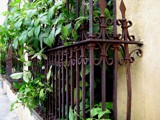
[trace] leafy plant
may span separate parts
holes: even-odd
[[[26,71],[19,73],[15,73],[11,75],[11,78],[14,79],[22,79],[23,77],[23,81],[22,83],[14,82],[13,85],[17,90],[18,88],[18,99],[12,104],[11,109],[11,110],[15,109],[15,107],[17,103],[21,103],[23,106],[27,106],[29,109],[33,109],[40,105],[44,108],[44,101],[46,100],[46,96],[48,92],[53,92],[52,89],[53,85],[52,84],[51,85],[49,81],[51,74],[51,68],[53,67],[50,67],[49,71],[46,77],[45,75],[36,73],[36,75],[39,77],[33,78],[31,71]],[[43,82],[43,79],[47,79],[47,81]]]
[[[85,120],[103,120],[103,117],[105,114],[106,118],[105,120],[111,120],[110,113],[111,115],[111,111],[113,108],[113,106],[111,102],[107,102],[106,105],[107,106],[105,111],[102,111],[102,107],[101,109],[102,105],[100,104],[96,104],[95,107],[88,111],[89,112],[91,113],[92,118],[85,118]],[[76,120],[77,116],[78,117],[82,120],[84,120],[84,118],[83,118],[79,115],[78,115],[74,109],[73,111],[71,107],[70,109],[69,114],[69,119],[72,120]]]

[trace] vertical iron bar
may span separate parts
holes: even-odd
[[[55,52],[55,119],[57,119],[57,106],[58,108],[57,101],[57,52]]]
[[[79,0],[76,0],[76,16],[78,19],[79,15]]]
[[[103,45],[102,50],[103,48],[102,53],[102,77],[101,75],[102,79],[101,77],[102,81],[102,111],[105,111],[106,109],[106,60],[105,49],[105,45]],[[105,114],[103,117],[104,118],[106,118]]]
[[[49,104],[49,93],[47,91],[47,105],[46,109],[47,107],[46,114],[46,119],[49,119],[49,111],[50,113]],[[46,75],[48,71],[48,60],[47,58],[46,65]],[[38,60],[36,64],[38,67]],[[36,71],[37,73],[37,68]],[[45,82],[47,82],[46,80]],[[36,75],[36,77],[37,77],[37,76]]]
[[[64,99],[65,92],[65,88],[64,77],[64,51],[62,49],[62,118],[65,118],[65,105],[64,101],[65,97]]]
[[[127,111],[126,120],[130,120],[131,118],[131,106],[132,96],[131,81],[130,65],[130,61],[129,50],[128,44],[126,44],[124,45],[125,51],[125,55],[126,67],[126,71],[127,87]],[[126,10],[126,8],[123,0],[121,0],[120,7],[121,12],[122,16],[122,36],[124,40],[124,41],[128,41],[128,22],[125,16]]]
[[[50,107],[51,107],[50,103],[51,103],[50,99],[51,97],[49,91],[48,94],[48,99],[47,97],[48,101],[48,119],[50,119],[50,115],[51,111]],[[48,57],[47,62],[47,74],[49,70],[49,65],[50,57],[49,59],[50,55],[49,53],[47,56]],[[49,85],[50,83],[50,78],[49,80]],[[46,82],[47,82],[47,81],[46,80]]]
[[[7,54],[6,67],[7,79],[12,85],[13,82],[11,78],[10,77],[11,73],[12,75],[12,49],[11,44],[12,46],[12,42],[11,39],[9,43],[8,43],[10,47],[9,46],[7,50]]]
[[[45,102],[46,106],[46,110],[45,115],[45,119],[48,119],[48,92],[47,95],[46,104]],[[48,64],[47,66],[47,61],[45,61],[45,73],[43,74],[47,74]],[[37,64],[37,59],[35,63],[36,63],[35,69],[36,68]],[[37,77],[35,74],[35,79]],[[46,82],[46,78],[45,81],[43,82]],[[35,71],[36,71],[37,70],[35,70]]]
[[[104,14],[106,6],[107,6],[106,0],[100,0],[99,3],[101,13],[100,17],[101,21],[100,29],[102,30],[100,30],[102,37],[102,39],[105,39],[106,37],[106,31],[107,33],[106,28],[106,18]]]
[[[117,68],[118,64],[117,66],[118,62],[117,64],[118,59],[117,56],[118,58],[117,52],[118,46],[116,45],[114,45],[114,71],[113,76],[114,74],[113,87],[113,114],[114,120],[117,120]]]
[[[94,106],[94,49],[95,45],[93,44],[91,44],[89,45],[90,49],[89,63],[90,65],[90,111]]]
[[[127,85],[127,115],[126,120],[130,120],[131,118],[131,104],[132,96],[131,83],[131,79],[130,66],[129,51],[128,44],[125,45],[126,55],[126,60],[127,58],[126,65],[126,71]]]
[[[73,73],[74,72],[73,69],[73,48],[71,48],[70,54],[70,58],[71,62],[70,60],[71,65],[70,63],[71,68],[70,69],[71,73],[69,74],[71,74],[70,79],[71,77],[71,108],[74,109],[74,86]]]
[[[93,38],[93,0],[89,0],[89,38]]]
[[[76,48],[76,111],[79,116],[79,70],[78,59],[79,55],[78,54],[78,49],[80,48]],[[79,120],[78,116],[77,115],[77,120]]]
[[[86,117],[85,113],[86,113],[85,107],[86,103],[85,105],[86,101],[86,86],[85,73],[85,69],[86,69],[85,65],[84,61],[85,62],[84,60],[86,56],[85,55],[85,48],[83,45],[81,49],[81,54],[82,58],[80,59],[82,59],[82,63],[81,67],[82,71],[82,116],[84,120]]]
[[[52,78],[52,84],[53,88],[52,91],[53,89],[52,98],[52,119],[54,119],[54,105],[55,107],[54,102],[54,91],[55,93],[54,88],[54,72],[55,72],[53,68],[54,68],[55,64],[54,59],[54,54],[52,54],[52,66],[53,64],[52,71],[53,69]]]
[[[116,4],[116,0],[113,0],[113,13],[114,19],[113,24],[113,28],[114,34],[113,32],[114,38],[117,37],[117,10],[116,6],[117,8]]]
[[[60,68],[61,64],[61,58],[60,60],[61,53],[60,55],[61,51],[59,51],[58,58],[58,64],[59,62],[58,67],[58,71],[59,85],[59,119],[61,119],[61,66]]]
[[[69,83],[68,76],[69,78],[68,74],[69,75],[68,63],[69,65],[68,60],[68,47],[66,50],[66,119],[69,120]]]

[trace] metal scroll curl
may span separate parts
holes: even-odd
[[[132,55],[135,53],[138,55],[136,56],[142,57],[143,55],[143,51],[141,49],[137,48],[137,49],[132,50],[129,55],[130,59],[130,63],[132,63],[136,60],[135,59]]]
[[[137,56],[142,57],[143,55],[143,51],[139,48],[137,48],[133,50],[129,53],[129,58],[126,58],[126,53],[125,49],[123,45],[120,45],[119,51],[121,52],[122,58],[118,60],[120,61],[118,61],[120,65],[124,65],[128,59],[130,63],[133,63],[135,61],[135,57],[133,57],[133,55],[135,52]],[[123,54],[123,55],[122,56],[122,54]]]
[[[89,61],[89,57],[88,59],[86,53],[87,49],[87,45],[84,45],[80,46],[81,53],[80,58],[80,64],[88,65],[87,64]]]
[[[120,38],[119,36],[120,40],[124,40],[122,39],[127,40],[124,38],[126,38],[130,41],[135,41],[135,36],[134,35],[130,35],[128,31],[128,28],[132,26],[132,22],[130,21],[125,20],[127,19],[118,19],[117,21],[117,25],[120,26],[121,26],[122,30],[122,34],[119,35],[121,36]]]
[[[112,51],[113,51],[111,42],[109,45],[108,43],[104,44],[97,43],[96,47],[95,48],[95,54],[97,50],[98,51],[101,52],[98,54],[100,55],[96,57],[95,60],[95,65],[97,66],[101,64],[103,59],[105,59],[106,63],[106,64],[110,66],[111,64],[112,66],[114,62],[113,61],[113,57],[108,55],[110,54],[107,52]]]

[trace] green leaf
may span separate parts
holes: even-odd
[[[65,42],[64,45],[67,46],[71,45],[71,42]]]
[[[32,62],[31,61],[28,61],[24,62],[24,65],[27,66],[31,66],[32,64]]]
[[[44,54],[42,54],[43,59],[47,60],[47,56]]]
[[[93,27],[93,31],[94,33],[98,33],[100,29],[99,24],[94,24]]]
[[[50,66],[49,72],[47,74],[47,80],[49,80],[51,76],[51,74],[52,66]]]
[[[98,113],[98,119],[99,119],[104,115],[109,112],[106,111],[102,111]]]
[[[30,55],[34,55],[35,54],[35,50],[34,52],[33,50],[28,53]]]
[[[42,82],[38,82],[38,85],[42,87],[44,87],[44,84]]]
[[[69,31],[66,26],[62,26],[62,30],[61,31],[63,36],[66,37],[69,35]]]
[[[35,9],[31,10],[27,10],[26,15],[27,13],[27,17],[31,18],[33,15],[37,13],[37,10]]]
[[[40,20],[43,24],[47,24],[48,26],[49,23],[47,17],[47,15],[44,15],[44,16],[40,18]]]
[[[88,87],[89,85],[86,81],[85,83],[85,87]],[[81,84],[78,86],[82,87],[82,81],[81,80],[79,84]]]
[[[39,95],[39,97],[43,99],[45,96],[45,94],[44,89],[41,89]]]
[[[35,27],[38,26],[39,22],[39,19],[37,19],[34,21],[34,25]]]
[[[27,31],[23,31],[19,38],[20,42],[23,44],[27,39],[27,37],[28,31],[26,30]]]
[[[75,120],[76,118],[71,107],[70,106],[69,115],[69,120]]]
[[[34,32],[36,37],[38,38],[40,31],[40,25],[36,27]]]
[[[105,7],[104,13],[106,18],[111,18],[111,16],[110,11],[106,8]]]
[[[49,9],[48,16],[49,21],[52,17],[54,13],[55,6],[53,6]]]
[[[92,118],[93,117],[99,114],[99,111],[101,111],[101,108],[92,108],[91,111]]]
[[[74,40],[77,40],[78,39],[78,35],[76,31],[76,30],[73,29],[72,32],[72,36]]]
[[[26,82],[29,82],[31,79],[32,75],[30,71],[26,71],[28,72],[24,72],[23,76],[23,80]]]
[[[35,55],[34,53],[34,57],[33,55],[31,59],[33,59],[37,57],[38,55],[38,53],[36,53]]]
[[[55,33],[55,37],[56,36],[61,32],[61,29],[62,25],[59,25],[59,27],[58,25]]]
[[[75,27],[73,27],[77,30],[80,26],[82,23],[82,21],[78,21],[75,23]]]
[[[14,81],[16,82],[13,82],[13,86],[18,89],[22,88],[21,87],[21,86],[18,82]]]
[[[94,120],[92,118],[88,118],[85,120]]]
[[[70,23],[66,25],[66,27],[70,33],[72,29],[71,23]]]
[[[77,91],[75,87],[74,90],[74,99],[76,100],[78,93],[77,95]],[[79,98],[81,101],[82,97],[82,89],[79,89]]]
[[[76,22],[74,28],[77,30],[82,24],[85,19],[88,19],[86,17],[82,16],[78,18],[77,17]]]
[[[28,32],[28,36],[31,37],[32,37],[34,32],[34,28],[33,28]]]
[[[46,91],[50,92],[54,92],[53,91],[51,88],[47,88]]]
[[[13,44],[12,44],[15,49],[17,49],[18,45],[18,37],[16,37],[13,42]]]
[[[90,67],[91,66],[87,65],[86,64],[85,75],[88,75],[90,72]],[[81,79],[82,77],[82,71],[81,69],[80,73]]]
[[[13,79],[18,79],[22,78],[23,74],[23,72],[19,72],[21,73],[14,73],[9,76]]]
[[[50,33],[49,37],[44,39],[44,43],[51,47],[55,40],[55,27],[53,27],[52,31]]]
[[[31,23],[31,19],[29,18],[25,18],[24,21],[24,25],[30,26]]]
[[[20,28],[22,24],[22,20],[20,19],[14,24],[16,25],[14,25],[16,29],[20,29]]]
[[[113,109],[113,103],[111,102],[106,102],[106,107],[109,109]]]

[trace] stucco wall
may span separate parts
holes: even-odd
[[[140,39],[142,40],[144,44],[142,48],[143,52],[143,57],[141,58],[136,57],[136,62],[132,64],[131,68],[132,78],[132,120],[159,120],[160,118],[160,98],[159,94],[160,88],[160,63],[159,65],[160,57],[159,53],[160,49],[160,13],[159,15],[160,9],[160,0],[153,0],[155,1],[147,0],[124,0],[125,5],[126,3],[127,13],[127,18],[133,22],[133,26],[134,27],[130,28],[130,33],[132,33],[137,37],[135,38]],[[118,80],[118,116],[119,120],[125,120],[126,104],[126,80],[124,76],[121,76],[125,74],[124,67],[119,67]],[[120,17],[119,9],[117,9],[118,14]],[[117,0],[117,4],[119,4],[120,0]]]

